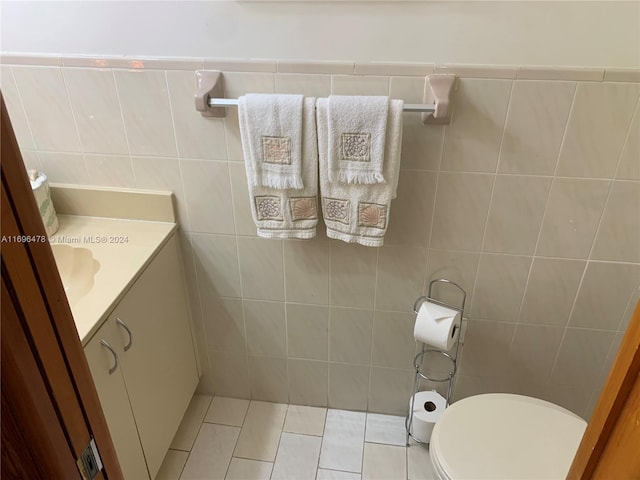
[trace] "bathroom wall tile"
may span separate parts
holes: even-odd
[[[499,171],[506,173],[552,175],[555,169],[560,148],[576,86],[574,82],[515,81],[510,106],[507,116],[504,138],[499,163]]]
[[[376,95],[389,96],[389,77],[383,76],[375,76],[359,77],[348,75],[332,75],[332,87],[331,94],[336,95]]]
[[[245,325],[243,311],[242,300],[238,298],[221,298],[210,295],[202,295],[202,304],[207,344],[210,350],[241,354],[246,353],[246,344]]]
[[[328,343],[329,309],[327,306],[321,306],[297,304],[286,304],[288,358],[294,358],[324,360],[328,360]]]
[[[160,468],[156,477],[156,480],[179,480],[179,479],[190,452],[186,452],[169,449]]]
[[[295,60],[279,60],[277,63],[277,71],[283,73],[325,74],[352,74],[354,70],[354,63],[352,62],[315,61]]]
[[[356,363],[368,365],[371,357],[371,349],[373,325],[373,311],[348,308],[332,307],[330,312],[329,341],[329,350],[330,360],[335,362]]]
[[[62,66],[61,56],[57,55],[29,54],[3,52],[0,56],[0,63],[4,64],[23,65],[59,66]]]
[[[287,361],[283,358],[268,357],[249,355],[249,374],[251,389],[251,398],[253,399],[272,402],[288,403]],[[268,460],[267,458],[255,458],[257,459]]]
[[[285,308],[284,304],[279,302],[268,302],[244,300],[245,321],[247,336],[247,346],[249,354],[260,355],[267,355],[285,358],[287,349],[286,342],[286,331]]]
[[[516,322],[523,296],[531,262],[531,257],[481,254],[473,300],[471,307],[472,318],[510,322]]]
[[[640,206],[640,183],[615,181],[610,192],[604,211],[591,255],[591,259],[640,263],[640,216],[637,211]],[[640,156],[637,161],[640,165]]]
[[[640,83],[640,69],[612,68],[605,68],[604,79],[605,82],[629,82]]]
[[[224,129],[224,119],[208,117],[204,117],[194,108],[193,99],[195,88],[195,79],[192,71],[167,71],[166,75],[169,88],[169,94],[179,156],[185,158],[226,160],[226,143]]]
[[[271,300],[284,301],[284,283],[282,241],[278,240],[269,240],[254,238],[247,238],[237,237],[240,262],[240,268],[244,298]]]
[[[225,71],[224,75],[226,76],[229,72],[276,72],[276,61],[272,60],[260,59],[243,60],[233,59],[204,58],[204,70],[218,70]]]
[[[525,293],[521,312],[518,321],[523,324],[534,324],[563,326],[567,324],[569,315],[586,265],[585,261],[545,258],[538,257],[534,259]]]
[[[406,438],[405,417],[399,416],[386,415],[367,413],[365,442],[392,445],[405,446]]]
[[[114,70],[114,73],[131,154],[136,155],[175,156],[177,153],[171,111],[164,72],[160,71]]]
[[[457,91],[453,95],[453,112],[451,122],[446,129],[442,161],[442,169],[447,170],[487,172],[494,172],[496,168],[512,81],[507,80],[461,79],[458,83]]]
[[[125,154],[129,153],[121,111],[112,71],[107,69],[66,68],[63,73],[82,146],[84,152],[119,154]]]
[[[245,169],[244,164],[239,162],[229,162],[229,171],[231,186],[234,216],[234,222],[237,235],[250,236],[257,236],[256,227],[252,217],[249,193]]]
[[[371,374],[369,395],[368,402],[368,411],[375,413],[385,413],[395,415],[406,415],[408,411],[408,400],[411,394],[411,390],[413,381],[413,371],[377,367],[371,366]]]
[[[318,239],[314,239],[310,241],[290,241],[284,242],[284,265],[286,288],[286,301],[315,304],[327,304],[329,297],[329,243]]]
[[[365,63],[355,63],[354,75],[398,75],[424,77],[433,73],[434,73],[435,64],[420,63],[380,62],[369,62]]]
[[[101,56],[97,57],[78,55],[62,56],[62,65],[65,67],[89,67],[112,68],[137,69],[158,70],[189,70],[191,71],[203,68],[203,59],[198,57],[141,57]]]
[[[90,184],[102,186],[132,188],[135,186],[135,182],[131,160],[129,156],[108,155],[96,154],[85,154],[84,157]]]
[[[435,74],[455,74],[459,77],[466,78],[479,78],[502,79],[512,79],[516,78],[517,71],[517,67],[513,66],[492,66],[484,65],[462,64],[450,64],[448,65],[436,65],[435,70]]]
[[[284,424],[287,409],[287,405],[281,404],[268,403],[259,401],[251,401],[243,427],[234,452],[234,456],[237,457],[273,462],[275,460],[282,429]]]
[[[531,325],[517,325],[510,350],[510,359],[513,368],[517,375],[528,381],[543,383],[547,381],[551,372],[562,337],[564,331],[563,327]]]
[[[225,425],[242,427],[249,405],[249,400],[215,396],[204,419],[204,422],[221,424]]]
[[[428,245],[433,213],[437,176],[436,172],[421,172],[401,170],[398,185],[398,197],[393,201],[388,229],[385,239],[385,245],[401,245],[424,246]]]
[[[241,293],[236,241],[233,237],[199,234],[191,235],[199,287],[202,298],[209,295],[232,297],[240,297]]]
[[[590,82],[602,82],[604,75],[604,68],[580,67],[556,67],[534,66],[521,66],[518,68],[517,79],[542,80],[566,80]]]
[[[361,473],[364,444],[366,414],[362,413],[328,409],[319,463],[319,468]]]
[[[296,359],[288,358],[289,402],[293,404],[308,405],[319,407],[326,407],[328,395],[328,363],[325,361],[320,361]]]
[[[579,83],[558,163],[557,174],[564,176],[591,177],[613,177],[626,134],[640,93],[640,85],[619,83]],[[593,105],[600,105],[597,115],[593,115]]]
[[[205,395],[194,395],[189,404],[183,418],[170,446],[171,449],[177,450],[190,451],[193,446],[206,413],[212,400],[211,396]]]
[[[429,282],[443,278],[455,282],[465,290],[467,295],[465,305],[467,312],[470,307],[472,298],[472,293],[474,285],[480,256],[478,253],[462,252],[444,250],[430,249],[427,270],[427,280],[423,294],[428,295]],[[454,287],[448,285],[435,283],[433,286],[432,294],[435,298],[452,305],[461,305],[462,301],[462,294]]]
[[[31,169],[42,170],[42,166],[37,152],[29,150],[21,150],[21,154],[24,165],[27,170]]]
[[[483,251],[516,254],[533,254],[541,224],[548,195],[551,185],[552,178],[524,176],[508,176],[498,175],[495,182],[487,223],[483,246]]]
[[[178,160],[173,158],[149,157],[139,157],[133,156],[131,159],[136,184],[136,188],[162,190],[167,190],[173,193],[175,197],[179,223],[183,230],[190,231],[187,209],[182,182],[182,177]]]
[[[331,408],[336,408],[348,410],[357,410],[362,411],[367,410],[368,393],[369,389],[370,367],[367,365],[355,365],[336,363],[329,363],[329,387],[328,406]]]
[[[239,458],[233,457],[224,480],[270,480],[273,467],[273,463]]]
[[[377,250],[352,244],[347,244],[340,242],[331,242],[330,291],[330,305],[368,308],[372,308],[374,304],[375,284]]]
[[[625,332],[627,328],[631,318],[637,306],[640,301],[640,285],[637,290],[636,290],[631,294],[628,302],[620,324],[617,331]]]
[[[407,473],[406,454],[406,448],[402,446],[383,445],[372,443],[365,443],[362,476],[363,480],[373,480],[406,478]]]
[[[82,151],[75,123],[61,69],[57,67],[12,67],[14,77],[30,126],[36,149],[44,151],[67,152],[77,152]],[[43,98],[47,98],[47,106],[43,108]]]
[[[456,379],[456,386],[453,395],[453,401],[458,401],[464,398],[476,395],[488,393],[509,393],[511,384],[510,379],[505,378],[465,376],[460,374]]]
[[[275,93],[274,77],[273,73],[255,73],[233,72],[225,72],[224,77],[224,89],[226,98],[237,98],[248,93]]]
[[[275,76],[275,92],[286,94],[302,94],[306,96],[319,97],[328,97],[331,93],[331,75],[309,74],[295,74],[277,73]]]
[[[640,180],[640,163],[637,158],[640,158],[640,107],[637,106],[621,155],[620,162],[616,174],[616,178],[621,179]]]
[[[327,410],[323,408],[295,405],[288,405],[285,423],[283,428],[283,432],[295,433],[308,435],[323,436]]]
[[[426,266],[426,249],[422,248],[394,246],[386,246],[379,249],[378,267],[376,279],[376,295],[375,308],[381,310],[406,311],[412,311],[415,299],[420,296],[424,282]]]
[[[231,234],[235,233],[232,202],[230,202],[231,196],[231,187],[227,162],[218,162],[187,160],[180,160],[186,202],[189,214],[191,230],[197,232]]]
[[[463,360],[460,366],[460,375],[476,377],[508,377],[514,372],[510,360],[510,348],[516,325],[511,323],[505,323],[492,321],[470,320],[468,324],[463,352]]]
[[[236,108],[227,108],[227,113],[224,120],[225,126],[225,132],[227,152],[228,160],[231,161],[243,162],[244,158],[242,149],[240,132],[239,127],[238,113]]]
[[[446,249],[479,251],[482,241],[493,181],[493,177],[489,175],[458,173],[440,173],[438,182],[435,211],[432,230],[430,246],[434,248]]]
[[[586,413],[590,395],[592,388],[584,388],[568,387],[564,385],[548,385],[545,390],[538,395],[538,397],[567,409],[586,420],[590,420]]]
[[[203,424],[195,444],[193,448],[180,478],[187,480],[195,480],[208,477],[213,478],[223,478],[225,474],[232,457],[234,446],[238,438],[240,432],[239,428],[220,425],[208,424]]]
[[[610,182],[602,180],[590,180],[557,178],[553,181],[536,253],[537,255],[576,258],[586,258],[589,253],[604,206]]]
[[[315,437],[284,432],[281,437],[271,479],[273,480],[306,479],[315,479],[322,439]]]
[[[633,292],[640,287],[640,265],[612,263],[589,262],[576,301],[569,323],[573,327],[592,328],[606,330],[617,330],[625,310],[628,300]]]
[[[589,330],[574,328],[568,328],[563,338],[559,353],[551,375],[550,381],[552,385],[560,385],[564,387],[589,388],[593,386],[595,382],[609,351],[612,342],[616,333],[597,330]]]
[[[39,152],[38,155],[42,169],[47,176],[48,182],[72,184],[90,184],[89,177],[82,154],[74,153],[46,152]]]
[[[590,401],[586,410],[584,418],[588,421],[598,401],[611,369],[613,363],[616,357],[622,341],[624,334],[623,332],[617,332],[611,345],[609,352],[601,370],[594,388],[592,392]]]
[[[401,99],[406,103],[410,103],[419,104],[423,103],[424,98],[425,78],[424,76],[417,77],[402,76],[392,76],[390,79],[390,87],[389,96],[396,99]],[[425,131],[429,129],[426,127]],[[402,74],[394,74],[398,75]]]
[[[21,149],[35,150],[35,146],[29,125],[15,81],[10,67],[2,66],[0,69],[0,79],[3,96],[14,132],[19,145]]]
[[[247,356],[243,355],[210,351],[209,356],[211,365],[210,366],[212,372],[214,388],[216,395],[238,398],[250,398],[249,378],[247,360]]]
[[[416,346],[413,334],[415,319],[414,313],[397,313],[391,312],[375,311],[374,318],[372,351],[372,365],[397,368],[411,368],[413,364],[413,359]]]

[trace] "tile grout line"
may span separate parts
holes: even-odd
[[[40,162],[39,156],[37,154],[38,146],[35,140],[35,136],[32,129],[30,121],[25,108],[24,103],[20,89],[17,82],[14,74],[14,70],[12,66],[5,66],[8,70],[18,95],[18,99],[20,104],[21,110],[25,118],[29,132],[30,137],[33,145],[36,150],[36,156],[38,159],[39,164]]]

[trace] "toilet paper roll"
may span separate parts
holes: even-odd
[[[36,170],[29,170],[28,174],[35,199],[46,230],[47,236],[52,236],[58,229],[59,225],[55,209],[51,200],[49,187],[46,175],[43,173]]]
[[[417,392],[414,396],[413,418],[411,430],[412,436],[420,442],[429,443],[433,429],[438,419],[442,414],[446,407],[446,399],[440,395],[436,390]],[[410,402],[409,408],[412,407]]]
[[[426,301],[421,305],[416,318],[414,330],[414,338],[419,341],[427,344],[444,351],[450,350],[453,346],[460,329],[460,313],[461,312]]]

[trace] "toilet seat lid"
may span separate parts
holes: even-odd
[[[525,396],[509,394],[485,394],[466,398],[454,403],[446,409],[435,425],[430,442],[430,454],[435,467],[444,478],[457,479],[491,480],[504,479],[548,479],[565,478],[587,425],[584,420],[566,409],[545,401]]]

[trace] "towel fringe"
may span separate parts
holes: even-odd
[[[362,171],[344,170],[338,170],[337,180],[342,183],[353,184],[375,184],[386,183],[386,180],[381,172],[371,171]]]

